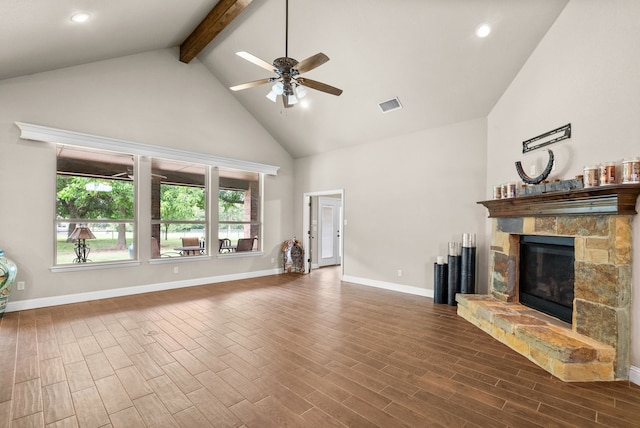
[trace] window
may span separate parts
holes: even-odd
[[[206,201],[207,185],[207,167],[203,165],[163,159],[152,159],[151,190],[151,235],[152,239],[151,246],[152,258],[182,255],[197,255],[206,254],[207,218]]]
[[[78,263],[105,262],[127,260],[133,258],[132,246],[135,226],[134,209],[134,186],[133,181],[134,157],[130,154],[109,152],[63,145],[57,145],[57,189],[55,229],[56,243],[55,265]]]
[[[262,212],[263,174],[277,175],[278,166],[216,156],[166,147],[161,147],[21,122],[14,122],[20,130],[20,139],[56,144],[56,205],[53,225],[55,251],[54,264],[61,267],[55,271],[63,271],[78,263],[130,261],[136,257],[136,241],[140,225],[136,213],[141,200],[136,188],[139,180],[146,198],[147,189],[153,189],[151,225],[145,220],[144,229],[151,227],[153,239],[151,243],[142,243],[143,248],[150,248],[153,252],[156,242],[158,255],[162,256],[160,243],[167,252],[176,253],[176,248],[193,245],[181,241],[162,242],[161,230],[165,229],[165,241],[179,228],[182,235],[197,235],[202,249],[196,249],[202,255],[207,249],[218,252],[221,241],[229,240],[225,253],[245,248],[244,244],[249,243],[247,251],[260,251],[262,234]],[[207,213],[208,207],[212,207],[215,196],[206,186],[210,181],[208,174],[213,168],[219,168],[218,221],[219,227],[219,243],[215,241],[215,230],[207,230],[207,224],[216,224],[214,213]],[[194,197],[196,202],[184,204],[193,207],[188,215],[179,215],[163,208],[162,198],[168,199],[177,187],[183,190],[182,201]],[[147,159],[153,159],[153,174],[147,174]],[[209,235],[215,242],[203,245],[203,240]],[[134,174],[139,175],[140,168],[146,175],[134,178]]]
[[[219,168],[219,184],[218,207],[219,214],[218,225],[219,251],[223,253],[228,252],[259,251],[260,247],[261,227],[261,174],[257,173]]]

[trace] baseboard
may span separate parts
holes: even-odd
[[[410,294],[433,298],[433,290],[418,287],[392,283],[350,276],[348,275],[343,275],[342,280],[344,281],[372,287],[379,288]]]
[[[630,368],[629,375],[629,381],[635,384],[640,386],[640,367],[631,366]]]
[[[283,273],[281,268],[267,270],[201,278],[152,284],[90,292],[16,301],[14,302],[9,301],[6,308],[6,312],[20,311],[67,304],[110,298],[167,290],[197,286],[215,283],[267,276]]]

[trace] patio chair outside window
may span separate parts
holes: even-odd
[[[239,252],[253,251],[254,244],[256,240],[256,238],[239,238],[237,246],[236,251]]]
[[[182,246],[185,247],[200,246],[200,241],[198,237],[185,237],[181,238],[182,242]]]
[[[180,249],[181,255],[195,255],[204,253],[204,248],[203,244],[198,237],[181,237],[182,242],[182,246]]]
[[[219,253],[232,252],[233,248],[231,244],[231,240],[227,238],[223,238],[219,239]]]

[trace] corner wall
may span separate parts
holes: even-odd
[[[549,178],[569,179],[581,173],[585,165],[619,160],[640,155],[640,64],[637,53],[637,43],[640,38],[640,2],[633,0],[615,0],[604,2],[597,0],[571,0],[488,117],[488,141],[486,199],[490,198],[492,185],[510,181],[519,181],[514,165],[517,160],[522,161],[526,173],[535,164],[539,173],[547,162],[546,150],[536,150],[523,156],[521,142],[568,123],[572,124],[572,138],[547,147],[554,152],[557,166]],[[632,258],[632,314],[640,314],[640,214],[633,218],[633,240],[635,248]],[[640,315],[632,319],[632,366],[640,367]],[[640,380],[640,372],[633,378],[637,384]]]

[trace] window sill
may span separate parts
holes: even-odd
[[[91,262],[87,263],[81,263],[70,265],[66,265],[54,266],[50,268],[51,272],[65,272],[78,271],[89,270],[108,269],[115,268],[132,267],[136,267],[140,265],[140,261],[134,261],[111,262],[95,263]]]
[[[247,252],[241,251],[243,252],[224,253],[218,254],[217,257],[219,259],[224,259],[252,257],[263,256],[265,252],[259,251],[245,251]]]
[[[166,257],[156,258],[148,260],[148,263],[153,265],[156,264],[179,263],[197,261],[207,261],[211,260],[211,256],[207,255],[193,255],[189,256],[184,256]]]

